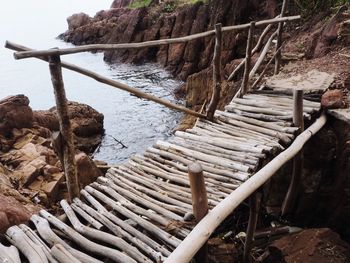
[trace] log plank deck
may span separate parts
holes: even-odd
[[[214,207],[264,165],[285,149],[294,141],[298,128],[292,126],[293,106],[292,96],[259,92],[246,95],[242,98],[235,98],[225,107],[225,111],[216,111],[215,115],[216,123],[198,119],[194,127],[184,132],[179,131],[167,141],[158,141],[142,155],[132,155],[127,163],[112,168],[102,177],[82,190],[80,199],[74,199],[71,204],[62,199],[61,205],[68,219],[63,222],[43,209],[38,215],[32,216],[30,226],[22,225],[9,228],[5,237],[15,246],[10,248],[0,244],[0,262],[21,262],[18,250],[30,262],[102,262],[108,260],[115,262],[163,262],[189,233],[195,224],[192,218],[191,192],[187,172],[188,165],[195,161],[200,163],[203,168],[210,209]],[[320,103],[304,100],[304,118],[311,121],[320,113]]]

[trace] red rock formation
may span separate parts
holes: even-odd
[[[327,109],[333,109],[340,108],[344,108],[346,105],[344,98],[344,95],[342,90],[336,89],[338,90],[330,90],[324,93],[322,96],[321,102],[322,108]]]
[[[1,100],[0,101],[0,135],[6,136],[10,133],[13,128],[24,128],[24,127],[28,128],[32,127],[33,123],[33,115],[32,110],[29,105],[29,99],[23,95],[18,95],[14,96],[10,96]]]
[[[63,36],[65,40],[77,45],[95,43],[119,43],[140,42],[168,38],[174,38],[197,33],[212,29],[216,23],[221,23],[225,26],[247,22],[250,20],[249,16],[254,15],[261,11],[259,7],[266,8],[256,0],[243,1],[232,0],[228,1],[221,0],[210,2],[209,6],[199,2],[193,5],[178,8],[172,13],[168,13],[161,9],[151,9],[136,9],[118,8],[123,5],[121,1],[117,1],[112,5],[113,9],[99,12],[89,23],[74,30],[68,30]],[[139,63],[147,61],[156,61],[160,63],[175,75],[184,80],[190,75],[207,68],[211,64],[214,42],[212,36],[182,44],[176,44],[137,50],[106,51],[104,59],[109,62],[117,61]],[[224,33],[223,58],[223,64],[227,63],[235,57],[243,55],[238,52],[235,32]],[[273,13],[270,6],[275,2],[270,0],[269,10],[268,14]]]
[[[8,228],[13,225],[17,225],[25,222],[28,221],[32,213],[22,204],[14,198],[12,197],[5,196],[1,194],[0,195],[0,233],[4,233],[7,229]]]
[[[89,23],[91,19],[87,14],[83,13],[77,13],[79,14],[74,14],[67,18],[67,21],[69,30],[74,30]]]
[[[298,262],[321,263],[331,262],[338,263],[345,263],[350,261],[350,245],[340,239],[339,235],[329,229],[323,228],[321,229],[309,229],[293,235],[286,236],[272,243],[269,247],[267,252],[259,262],[283,262],[287,263]]]

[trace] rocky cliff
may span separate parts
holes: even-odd
[[[269,0],[265,1],[251,0],[246,1],[234,0],[228,0],[210,1],[209,5],[199,1],[194,5],[178,7],[174,10],[170,10],[168,5],[158,5],[148,8],[130,9],[126,7],[131,1],[116,0],[108,10],[98,12],[94,18],[88,18],[82,14],[74,15],[68,19],[69,29],[63,36],[65,40],[76,45],[96,43],[119,43],[140,42],[160,39],[181,37],[213,29],[215,23],[220,23],[224,26],[249,22],[252,17],[275,17],[277,8],[277,0]],[[175,75],[184,80],[190,75],[207,68],[211,64],[214,42],[212,36],[182,44],[168,45],[146,49],[111,51],[105,52],[105,60],[109,62],[119,61],[123,62],[140,63],[147,61],[153,61],[159,63]],[[244,52],[242,48],[246,36],[232,32],[226,32],[224,38],[223,53],[222,57],[224,65],[233,59],[242,56]]]

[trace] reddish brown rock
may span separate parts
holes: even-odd
[[[220,1],[210,1],[208,5],[200,1],[192,5],[178,7],[169,13],[164,6],[153,6],[149,9],[144,8],[136,9],[120,8],[124,1],[116,1],[111,7],[119,7],[99,12],[89,23],[74,30],[68,30],[62,38],[77,45],[97,43],[106,43],[111,44],[149,41],[159,39],[174,38],[202,32],[208,30],[212,30],[216,23],[220,23],[224,26],[248,22],[247,13],[253,15],[262,8],[257,0],[243,1]],[[214,43],[212,36],[187,43],[160,46],[136,50],[126,50],[106,51],[104,57],[107,62],[123,62],[140,63],[148,61],[156,61],[160,63],[175,75],[184,80],[190,75],[205,69],[211,65]],[[223,51],[223,65],[242,53],[239,47],[241,43],[236,41],[236,32],[226,32],[224,36]],[[274,1],[270,0],[269,12],[264,13],[271,15]],[[243,34],[244,45],[246,40],[246,34]]]
[[[72,129],[75,135],[79,136],[86,137],[96,134],[101,134],[104,132],[103,125],[104,115],[98,112],[88,105],[75,102],[68,102],[68,115],[70,119],[71,123]],[[55,107],[49,110],[56,115],[56,109]]]
[[[85,25],[89,23],[91,19],[87,14],[83,13],[77,13],[79,14],[74,14],[68,17],[67,20],[69,30],[73,30]]]
[[[83,187],[95,181],[96,181],[97,177],[102,176],[102,175],[101,171],[97,168],[96,164],[92,161],[90,157],[89,157],[84,153],[80,153],[75,156],[75,158],[77,166],[78,176],[81,187]]]
[[[345,104],[342,90],[329,90],[323,94],[321,101],[322,108],[327,109],[333,109],[340,108],[344,108]]]
[[[350,261],[350,245],[339,238],[339,235],[327,228],[321,229],[309,229],[293,235],[286,236],[276,241],[269,247],[264,259],[258,262],[279,262],[292,263],[297,262],[320,263],[334,262],[335,263],[345,263]]]
[[[5,196],[2,194],[0,194],[0,233],[4,233],[7,229],[8,228],[13,225],[17,225],[25,222],[28,221],[31,215],[30,211],[23,205],[15,199],[13,197],[9,197]]]
[[[0,135],[9,135],[9,134],[13,128],[28,128],[32,127],[33,123],[33,114],[32,110],[29,105],[29,100],[26,96],[22,95],[17,95],[13,96],[7,97],[0,101]]]
[[[44,127],[50,130],[51,131],[55,131],[59,130],[59,124],[58,119],[56,113],[46,110],[41,110],[39,111],[34,111],[33,114],[33,119],[36,124],[42,127]]]

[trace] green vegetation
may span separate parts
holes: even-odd
[[[134,9],[138,8],[147,7],[152,3],[152,0],[137,0],[135,1],[129,5],[129,8],[133,8]]]
[[[163,6],[163,11],[168,12],[173,12],[177,6],[178,7],[184,5],[191,4],[189,5],[199,2],[207,3],[209,1],[207,0],[163,0],[161,4],[158,4]],[[135,9],[138,8],[147,7],[151,5],[154,6],[156,5],[153,3],[158,1],[151,0],[137,0],[135,1],[129,5],[129,8]]]
[[[299,7],[301,9],[302,13],[305,17],[309,17],[309,16],[314,14],[319,11],[324,10],[326,10],[332,7],[335,7],[346,4],[350,4],[350,0],[295,0],[295,2]]]

